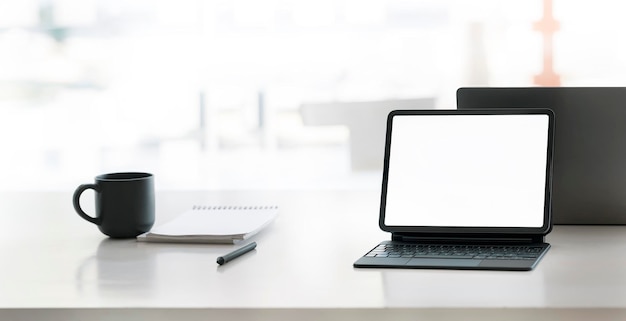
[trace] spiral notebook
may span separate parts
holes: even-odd
[[[137,236],[137,241],[150,242],[204,243],[221,243],[232,244],[247,239],[256,234],[274,220],[278,212],[278,206],[193,206],[193,207],[165,224],[155,227],[151,231]]]

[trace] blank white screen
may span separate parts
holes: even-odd
[[[390,226],[538,227],[543,225],[546,180],[547,151],[549,119],[548,115],[532,114],[532,115],[398,115],[393,117],[384,224]]]

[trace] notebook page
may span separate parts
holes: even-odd
[[[257,209],[259,208],[209,209],[193,209],[185,212],[171,221],[152,229],[149,233],[154,234],[177,236],[194,235],[235,235],[251,233],[263,227],[271,222],[277,216],[277,207]]]

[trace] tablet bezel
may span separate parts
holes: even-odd
[[[384,231],[395,233],[418,233],[444,235],[452,234],[459,235],[469,235],[476,234],[487,235],[496,234],[500,235],[513,234],[536,234],[545,235],[549,233],[552,227],[551,216],[552,159],[553,155],[554,117],[552,110],[544,108],[514,109],[501,108],[491,109],[443,110],[395,110],[389,113],[387,120],[385,151],[380,206],[379,226]],[[389,172],[389,166],[391,147],[391,140],[393,129],[393,122],[395,117],[420,115],[528,115],[531,114],[548,115],[548,138],[546,154],[546,170],[544,206],[544,215],[542,227],[486,227],[464,226],[394,226],[385,224],[385,214]]]

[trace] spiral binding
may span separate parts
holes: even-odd
[[[278,206],[273,205],[257,206],[210,206],[194,205],[191,210],[263,210],[278,209]]]

